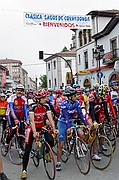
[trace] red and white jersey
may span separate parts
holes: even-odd
[[[66,97],[62,96],[58,97],[54,97],[53,100],[53,105],[56,112],[60,113],[60,106],[63,100],[66,100]]]

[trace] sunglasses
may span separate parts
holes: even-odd
[[[76,97],[77,94],[74,94],[73,97]]]
[[[25,92],[24,91],[23,89],[17,89],[17,91]]]

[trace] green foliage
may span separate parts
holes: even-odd
[[[38,88],[47,88],[47,76],[45,75],[41,75],[39,79],[40,79],[39,85],[40,87]]]
[[[64,52],[69,51],[66,46],[62,49],[61,53],[62,52]]]

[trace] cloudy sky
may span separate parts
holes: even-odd
[[[42,50],[46,53],[55,53],[60,52],[65,45],[67,48],[70,48],[72,32],[71,30],[62,28],[41,28],[25,27],[23,24],[23,12],[27,12],[55,14],[76,15],[85,15],[89,12],[93,10],[102,10],[119,9],[119,0],[82,0],[84,1],[78,0],[0,0],[0,59],[7,58],[21,60],[24,66],[23,67],[28,71],[29,75],[33,78],[38,77],[46,73],[45,67],[45,63],[41,60],[39,60],[38,51]],[[39,63],[41,65],[34,65]]]

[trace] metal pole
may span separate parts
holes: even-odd
[[[99,61],[99,73],[101,69],[100,68],[100,51],[99,53],[98,59]],[[99,83],[101,86],[101,76],[99,79]]]
[[[67,60],[63,57],[57,54],[43,53],[46,55],[51,55],[55,57],[60,57],[61,58],[66,62],[70,69],[71,73],[71,79],[72,77],[71,82],[71,86],[72,86],[74,82],[72,81],[74,81],[73,76],[73,72],[71,66]]]

